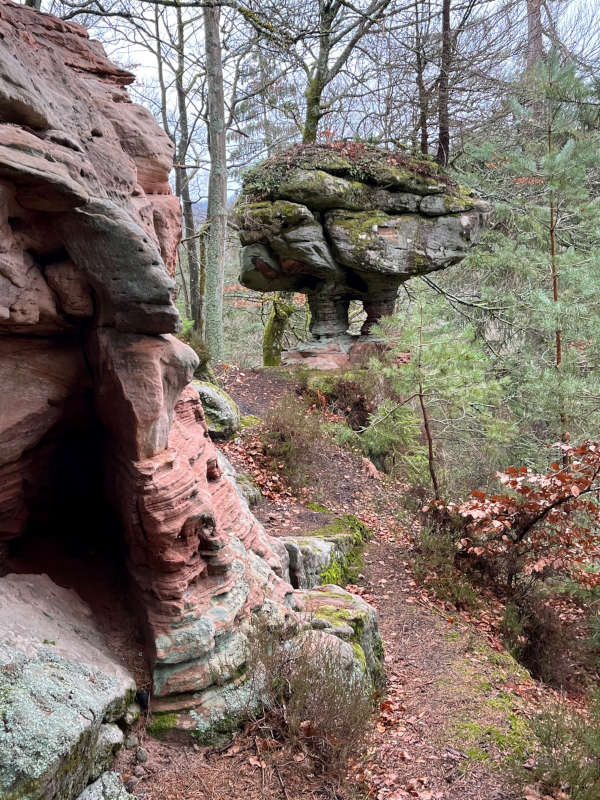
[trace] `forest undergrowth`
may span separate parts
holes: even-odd
[[[588,693],[596,680],[595,590],[558,577],[541,587],[531,580],[527,588],[509,597],[487,573],[457,559],[457,534],[440,525],[439,515],[424,511],[423,492],[398,474],[386,475],[352,445],[341,447],[333,426],[363,427],[373,410],[352,376],[321,376],[313,384],[307,374],[288,376],[288,385],[277,370],[248,372],[231,367],[223,379],[243,407],[247,397],[255,403],[257,383],[263,387],[265,424],[256,419],[226,451],[237,466],[251,474],[266,498],[257,511],[270,533],[293,533],[306,528],[314,508],[332,513],[355,512],[376,532],[375,541],[368,546],[364,568],[352,588],[378,607],[387,655],[388,686],[364,760],[358,760],[350,782],[377,797],[535,797],[539,796],[593,798],[599,778],[593,767],[579,788],[566,775],[569,769],[547,769],[560,732],[571,731],[573,749],[571,769],[578,758],[582,764],[594,759],[594,741],[583,743],[580,735],[588,709],[595,710]],[[419,754],[425,740],[436,743],[433,752]],[[448,758],[453,764],[451,787],[448,781]],[[560,794],[569,782],[572,795]]]
[[[278,370],[248,370],[228,365],[218,377],[240,406],[244,429],[222,448],[237,469],[250,475],[263,495],[254,511],[272,536],[306,534],[345,512],[354,514],[374,532],[349,588],[376,607],[385,648],[386,685],[370,720],[366,709],[347,749],[339,748],[325,726],[324,742],[334,750],[323,760],[301,738],[310,720],[301,721],[292,737],[275,714],[252,719],[228,744],[213,748],[151,740],[141,723],[138,734],[150,755],[145,777],[136,787],[137,796],[146,800],[259,800],[368,800],[404,800],[594,800],[599,786],[597,711],[587,692],[594,667],[571,648],[572,639],[582,636],[585,604],[572,586],[548,604],[563,625],[559,632],[549,625],[548,642],[534,634],[546,649],[538,654],[538,663],[560,663],[559,672],[536,676],[523,650],[533,634],[526,629],[522,609],[513,607],[490,581],[455,563],[456,543],[422,514],[423,496],[404,476],[385,474],[355,448],[341,446],[330,428],[358,412],[352,403],[346,405],[307,388],[306,376]],[[123,749],[116,766],[126,778],[134,769],[131,752]]]

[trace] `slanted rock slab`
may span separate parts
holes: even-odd
[[[109,650],[94,622],[89,607],[72,592],[57,586],[45,575],[8,575],[0,580],[0,760],[0,797],[8,800],[71,800],[79,795],[91,779],[95,779],[106,769],[122,741],[122,733],[115,723],[122,718],[135,692],[135,683],[126,669]]]

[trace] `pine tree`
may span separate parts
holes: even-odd
[[[373,360],[369,367],[385,378],[396,401],[385,404],[371,417],[369,429],[362,434],[364,438],[387,435],[391,443],[395,436],[402,451],[395,456],[408,478],[430,484],[434,496],[455,496],[490,478],[495,464],[497,444],[511,438],[512,422],[495,411],[503,399],[503,381],[492,374],[492,363],[472,325],[468,324],[458,330],[455,318],[448,314],[443,298],[424,285],[418,283],[410,288],[411,299],[397,315],[381,322],[376,331],[392,350],[378,362]],[[407,448],[405,435],[399,439],[400,429],[413,426],[419,441]]]
[[[471,173],[466,179],[496,203],[494,224],[481,246],[467,260],[460,271],[463,282],[462,291],[474,291],[483,304],[500,309],[496,315],[478,317],[479,330],[495,356],[495,372],[508,377],[506,401],[521,430],[508,457],[541,468],[551,455],[541,446],[560,439],[564,442],[596,434],[600,420],[600,378],[597,287],[600,276],[600,204],[597,198],[597,106],[590,87],[577,74],[576,68],[553,50],[525,75],[516,100],[512,101],[513,118],[502,133],[504,145],[491,141],[471,152]]]

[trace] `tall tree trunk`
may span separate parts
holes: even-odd
[[[306,104],[306,110],[305,121],[303,131],[303,143],[315,143],[317,136],[319,123],[322,117],[321,102],[323,90],[323,86],[320,75],[316,74],[309,82],[305,92]]]
[[[202,331],[203,322],[202,269],[198,253],[198,245],[197,232],[190,190],[190,183],[186,162],[190,141],[187,101],[184,79],[185,71],[185,28],[181,8],[177,7],[176,11],[177,29],[177,67],[175,78],[179,134],[176,146],[175,191],[182,204],[184,241],[189,277],[189,309],[195,330]],[[161,71],[158,78],[162,78]],[[164,112],[166,118],[166,106]]]
[[[543,41],[542,35],[543,31],[541,17],[541,12],[542,0],[527,0],[527,18],[528,32],[526,58],[526,68],[529,73],[544,56]]]
[[[224,93],[220,31],[220,6],[207,4],[203,9],[205,40],[207,85],[208,145],[210,160],[208,192],[205,272],[205,337],[211,359],[220,360],[223,355],[223,293],[227,222],[227,164]]]
[[[423,39],[421,33],[421,24],[420,17],[419,0],[415,0],[415,42],[416,64],[416,83],[418,94],[418,127],[420,135],[420,141],[419,146],[421,154],[427,155],[429,146],[427,121],[428,115],[428,97],[425,85],[425,79],[426,57],[423,45]]]
[[[418,92],[419,113],[418,126],[420,137],[419,147],[421,154],[427,155],[429,150],[427,121],[428,113],[428,99],[424,81],[424,71],[422,55],[418,49],[417,53],[416,74],[416,80]]]
[[[36,10],[40,11],[41,9],[41,0],[25,0],[25,5]]]
[[[557,212],[554,192],[552,188],[550,193],[548,238],[551,273],[553,301],[557,306],[560,301],[558,265],[556,255],[556,236]],[[567,420],[561,376],[562,353],[562,331],[557,323],[555,330],[555,368],[557,372],[557,385],[561,441],[566,445],[569,441],[569,434],[567,428]],[[548,114],[548,126],[547,137],[548,155],[552,155],[554,149],[552,119],[552,114]],[[569,462],[569,455],[563,451],[562,461],[565,468]]]
[[[446,166],[449,160],[450,148],[449,112],[448,106],[449,102],[449,76],[452,53],[452,42],[450,26],[450,20],[451,0],[443,0],[442,11],[442,42],[438,96],[438,141],[437,160],[442,166]]]
[[[328,4],[323,7],[320,17],[319,49],[316,63],[311,72],[305,93],[306,103],[306,112],[303,136],[303,143],[312,143],[316,141],[319,123],[323,115],[322,100],[323,93],[329,79],[328,68],[331,45],[331,28],[337,12]]]
[[[268,114],[269,102],[269,87],[268,89],[269,75],[268,64],[261,48],[258,52],[258,64],[260,76],[260,83],[261,87],[260,94],[260,109],[262,116],[262,123],[265,146],[267,157],[273,156],[273,147],[274,143],[272,134],[271,125]]]

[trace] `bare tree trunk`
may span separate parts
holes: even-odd
[[[428,98],[424,82],[422,53],[417,50],[416,75],[416,80],[418,92],[419,113],[418,126],[420,134],[420,141],[419,145],[421,154],[427,155],[429,150],[427,121],[428,113]]]
[[[452,40],[450,28],[450,20],[451,0],[443,0],[442,11],[442,44],[438,96],[438,139],[437,162],[443,166],[448,165],[450,150],[449,109],[449,76],[452,53]]]
[[[263,361],[264,366],[279,366],[281,362],[281,355],[284,344],[284,338],[290,318],[294,310],[293,293],[280,291],[274,294],[272,300],[272,309],[266,324],[262,341]]]
[[[176,146],[175,181],[175,191],[182,205],[184,240],[189,276],[189,311],[195,330],[202,331],[203,317],[202,270],[198,254],[198,245],[197,232],[190,190],[190,183],[186,162],[190,141],[187,100],[184,82],[185,64],[185,29],[181,8],[177,7],[176,11],[177,27],[177,67],[175,78],[179,134]],[[164,82],[160,65],[159,78]],[[166,105],[163,113],[166,119]]]
[[[428,128],[427,124],[428,116],[428,96],[425,84],[425,77],[426,59],[421,31],[421,22],[419,16],[419,1],[415,0],[415,42],[416,64],[416,82],[418,94],[418,127],[420,134],[420,151],[423,155],[427,155],[429,147],[428,138]]]
[[[220,31],[220,7],[216,5],[203,6],[205,41],[207,86],[208,144],[210,160],[208,195],[205,268],[206,272],[205,315],[205,338],[212,360],[221,360],[223,353],[223,292],[227,221],[227,164],[224,93]]]
[[[40,11],[41,9],[41,0],[25,0],[25,4],[26,6],[34,9]]]
[[[418,332],[419,339],[418,350],[418,361],[417,365],[418,373],[418,390],[417,394],[419,402],[428,451],[428,468],[434,494],[436,500],[440,499],[440,494],[435,462],[435,458],[433,438],[429,417],[425,401],[425,396],[423,388],[423,343],[422,339],[423,331],[423,311],[421,305],[420,310],[420,322]]]
[[[319,123],[322,117],[321,103],[323,90],[324,86],[320,75],[317,73],[311,78],[305,91],[306,105],[306,110],[305,121],[303,131],[303,143],[313,143],[316,141]]]
[[[331,28],[336,14],[331,5],[327,5],[322,12],[320,19],[320,26],[319,49],[316,63],[310,75],[305,93],[306,103],[306,112],[303,136],[303,143],[312,143],[316,141],[319,123],[323,115],[322,100],[323,92],[328,80],[328,68],[331,45]]]
[[[543,31],[541,17],[541,12],[542,0],[527,0],[527,17],[528,31],[526,61],[526,67],[527,71],[531,71],[544,56],[543,41],[542,35]]]
[[[435,468],[435,460],[434,455],[432,434],[429,422],[429,418],[424,400],[423,387],[420,382],[418,396],[422,415],[423,423],[428,449],[428,467],[435,499],[440,499],[439,485]]]
[[[259,48],[258,55],[258,63],[260,74],[260,82],[261,86],[260,97],[260,105],[262,116],[262,121],[266,152],[268,158],[273,154],[273,139],[271,131],[271,127],[268,115],[268,91],[267,87],[269,79],[268,72],[268,66],[265,62],[263,51]]]

